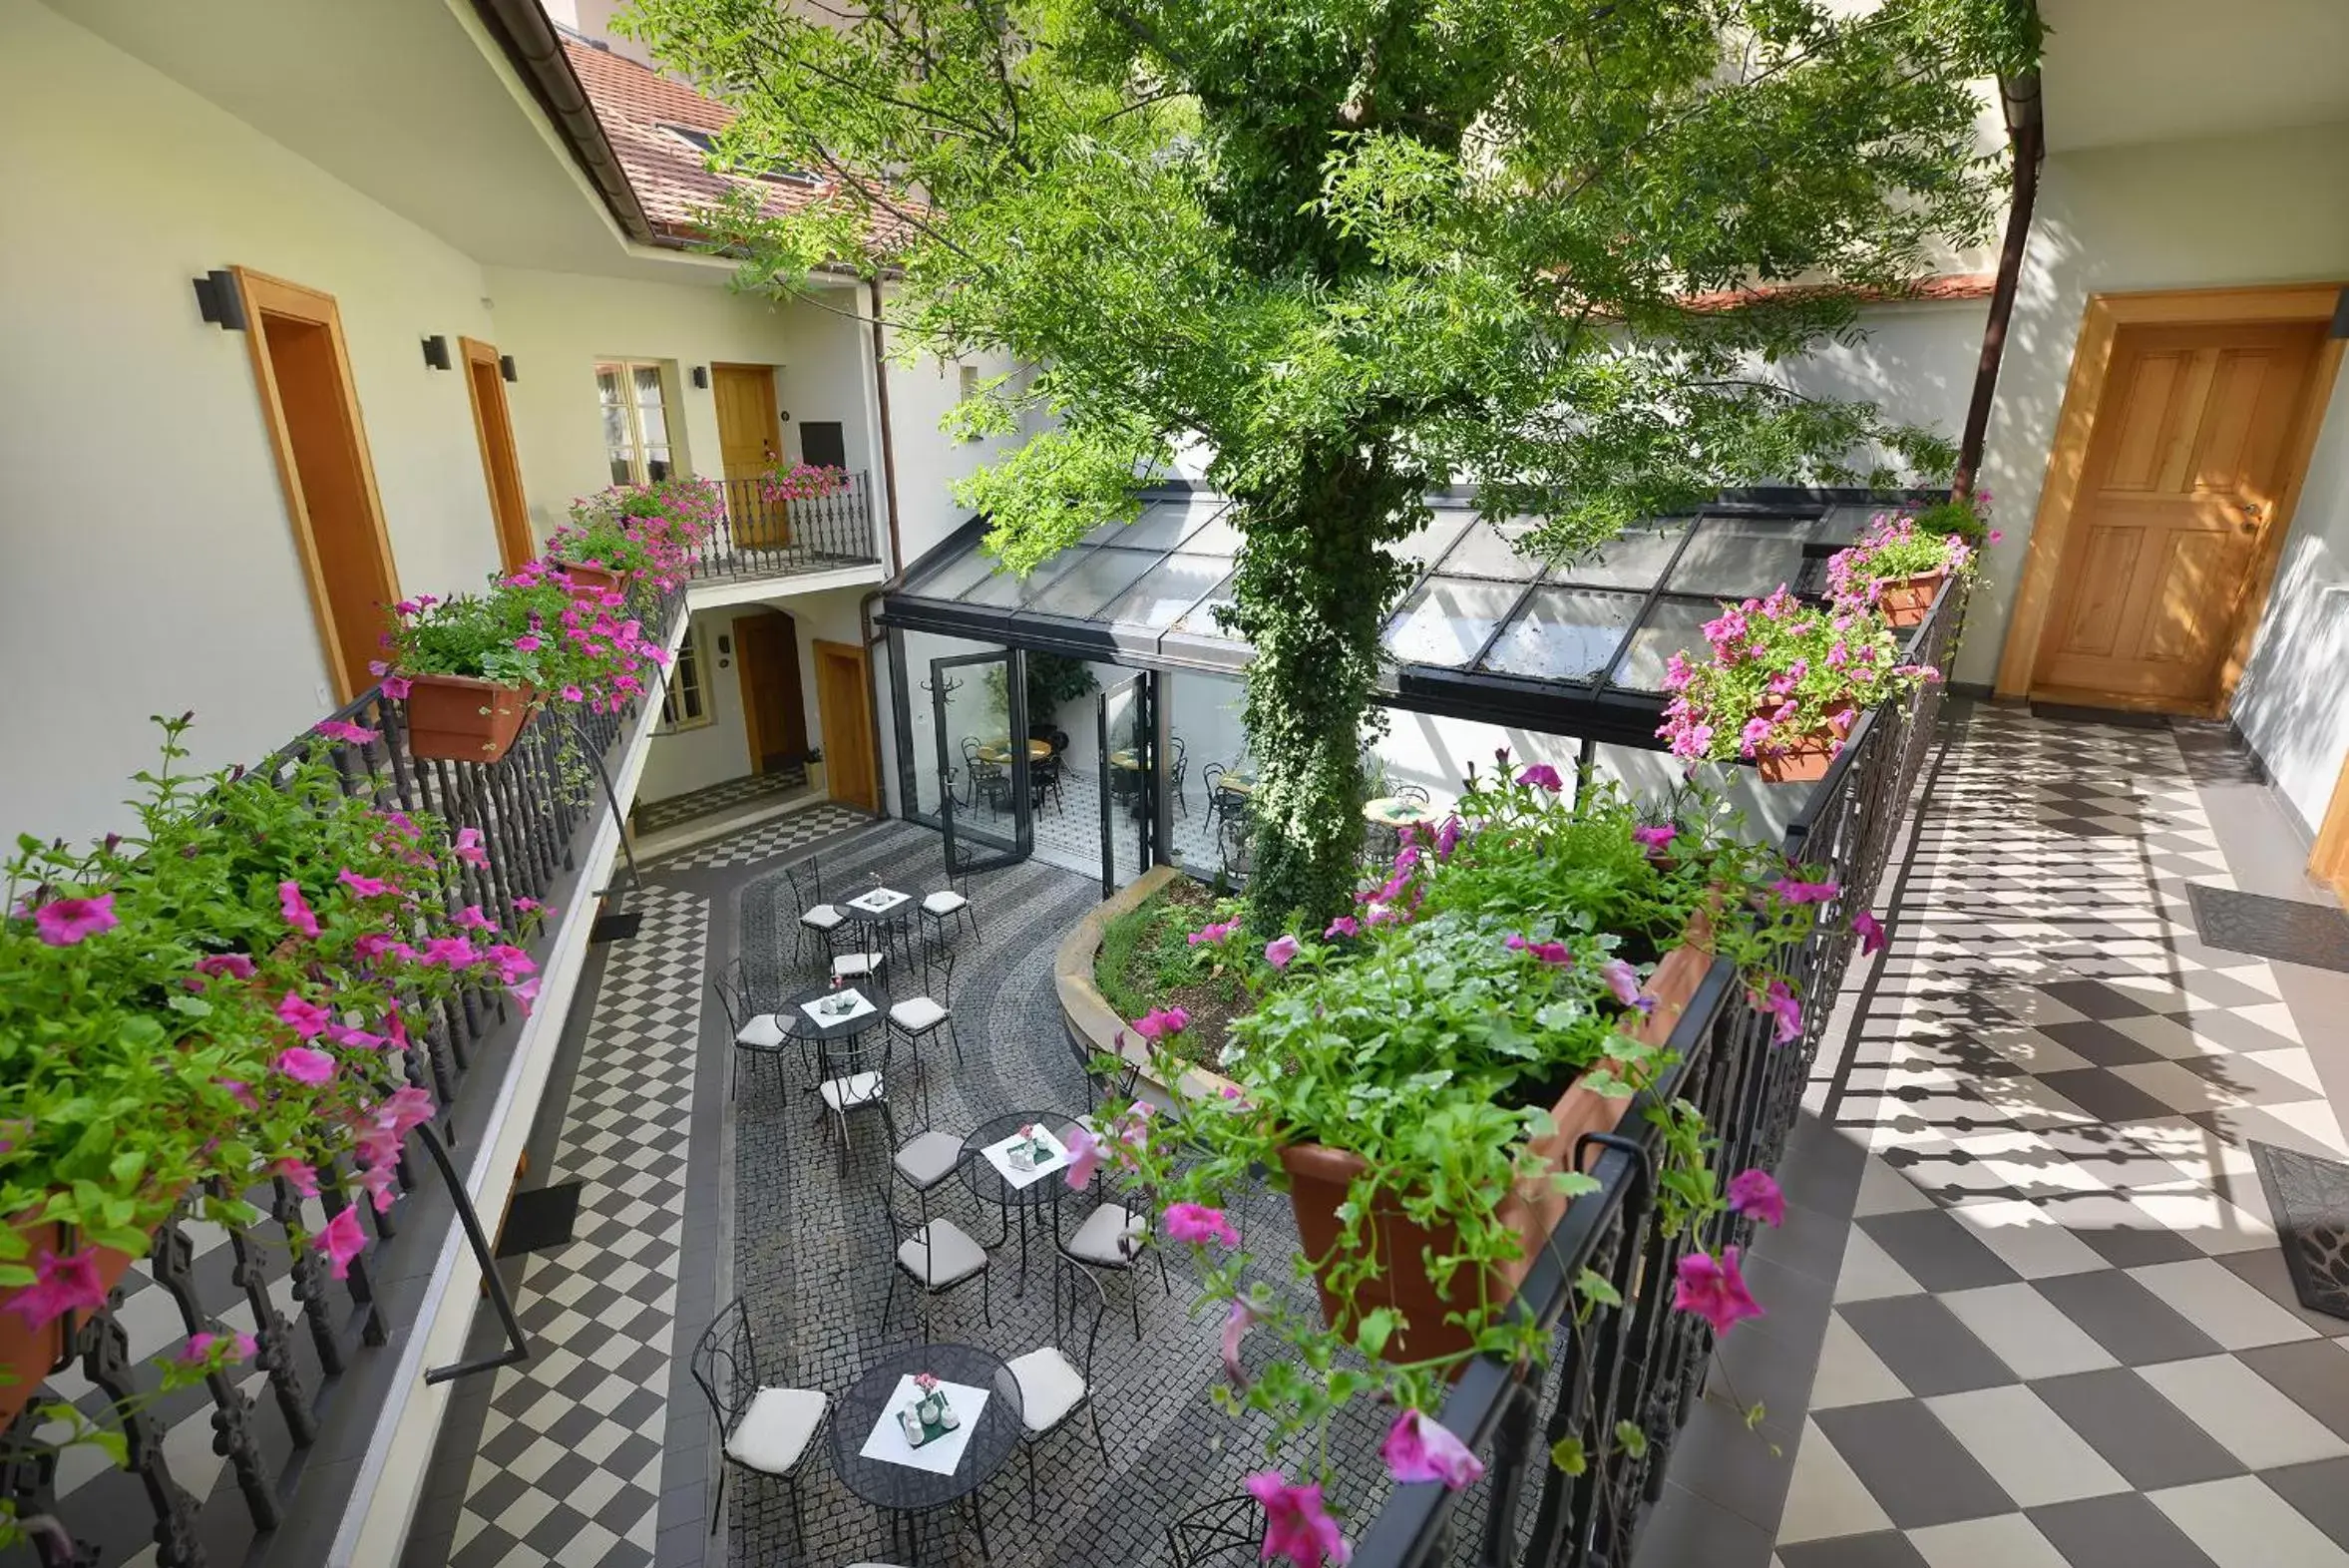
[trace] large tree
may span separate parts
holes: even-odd
[[[1038,368],[957,411],[973,430],[1040,430],[961,492],[992,520],[991,549],[1022,571],[1132,504],[1135,473],[1193,439],[1213,454],[1211,480],[1241,504],[1233,628],[1253,642],[1245,714],[1260,771],[1252,901],[1257,924],[1323,920],[1345,903],[1355,872],[1361,746],[1378,673],[1380,626],[1406,577],[1387,548],[1419,526],[1430,489],[1472,481],[1486,515],[1539,518],[1523,547],[1551,556],[1588,548],[1636,518],[1686,506],[1728,483],[1884,481],[1949,463],[1939,437],[1886,423],[1872,406],[1795,396],[1766,366],[1852,329],[1857,299],[1910,282],[1942,245],[1981,240],[1997,207],[2003,170],[1978,147],[1975,80],[2029,66],[2038,45],[2028,5],[2008,0],[638,0],[631,25],[663,61],[740,111],[720,151],[743,168],[800,170],[829,184],[829,197],[783,220],[741,202],[709,219],[756,287],[795,289],[818,266],[902,271],[890,321],[901,343],[945,355],[1000,349]]]

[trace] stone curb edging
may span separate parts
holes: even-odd
[[[1087,1062],[1095,1053],[1116,1055],[1140,1068],[1143,1080],[1157,1092],[1152,1096],[1170,1104],[1178,1091],[1157,1079],[1139,1042],[1119,1039],[1126,1024],[1110,1006],[1093,980],[1095,961],[1107,923],[1130,911],[1184,874],[1174,867],[1161,866],[1152,869],[1083,916],[1060,943],[1053,962],[1055,986],[1072,1049]],[[1220,1097],[1227,1088],[1237,1089],[1230,1079],[1205,1068],[1192,1065],[1185,1074],[1179,1091],[1182,1097]]]

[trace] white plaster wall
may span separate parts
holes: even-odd
[[[732,653],[718,650],[721,635],[733,646],[732,632],[735,619],[764,611],[761,605],[734,605],[693,614],[691,635],[697,640],[704,694],[711,720],[709,724],[653,735],[638,795],[643,801],[658,801],[751,773],[738,663]]]
[[[968,442],[949,437],[939,423],[960,400],[960,365],[973,365],[982,383],[1014,369],[1012,361],[1000,354],[979,354],[956,361],[923,355],[908,363],[894,357],[895,343],[890,343],[894,355],[887,367],[898,472],[901,539],[906,561],[916,560],[970,518],[970,512],[953,502],[952,485],[1023,442],[1025,434]]]
[[[2322,822],[2349,746],[2349,400],[2336,389],[2308,472],[2252,659],[2234,697],[2234,718],[2270,770],[2273,782],[2307,830]]]
[[[1953,669],[1961,682],[1993,679],[2086,301],[2092,292],[2171,289],[2349,277],[2349,204],[2341,171],[2349,165],[2349,125],[2332,124],[2189,142],[2107,148],[2050,156],[2045,166],[2032,236],[2010,331],[1982,471],[2005,540],[1991,550],[1968,641]],[[1835,349],[1785,369],[1796,386],[1875,396],[1890,413],[1936,424],[1954,438],[1960,430],[1978,349],[1983,306],[1893,306],[1868,312],[1869,341],[1855,349]],[[2272,614],[2288,613],[2281,593]]]
[[[325,666],[259,408],[245,337],[201,322],[189,280],[235,262],[336,296],[401,586],[408,592],[465,587],[496,567],[496,544],[463,376],[425,367],[421,336],[491,335],[480,270],[467,257],[167,78],[30,0],[0,0],[0,183],[13,223],[0,253],[0,337],[11,357],[0,453],[11,487],[0,507],[0,665],[14,674],[0,699],[0,832],[86,837],[126,825],[122,779],[154,760],[148,714],[196,708],[196,762],[207,766],[259,756],[307,726],[329,707]]]
[[[870,330],[863,317],[868,302],[862,288],[828,288],[817,298],[791,300],[778,308],[792,331],[794,352],[778,377],[779,411],[785,414],[783,453],[791,462],[805,459],[798,427],[811,420],[840,422],[849,467],[870,475],[874,519],[886,542],[886,504]]]

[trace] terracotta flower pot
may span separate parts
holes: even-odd
[[[529,714],[530,692],[524,687],[503,685],[479,678],[444,674],[411,675],[406,708],[410,751],[415,757],[488,763],[500,761],[508,753]]]
[[[1519,1240],[1519,1258],[1487,1268],[1481,1279],[1463,1268],[1439,1294],[1426,1273],[1424,1255],[1444,1256],[1457,1246],[1451,1225],[1430,1229],[1411,1222],[1399,1209],[1382,1205],[1373,1216],[1375,1252],[1385,1272],[1354,1293],[1352,1303],[1318,1286],[1326,1324],[1345,1332],[1355,1315],[1384,1307],[1398,1311],[1410,1326],[1388,1339],[1382,1359],[1399,1363],[1459,1355],[1471,1346],[1470,1336],[1445,1316],[1481,1303],[1495,1310],[1508,1301],[1570,1202],[1539,1177],[1522,1180],[1497,1206],[1496,1221]],[[1345,1229],[1336,1212],[1348,1200],[1350,1184],[1369,1167],[1360,1155],[1311,1142],[1282,1149],[1292,1205],[1306,1257],[1330,1259]],[[1665,1043],[1713,962],[1708,923],[1700,916],[1683,943],[1665,955],[1648,986],[1658,1005],[1632,1036],[1645,1044]],[[1578,1083],[1570,1084],[1550,1109],[1556,1131],[1532,1144],[1547,1173],[1563,1170],[1583,1134],[1614,1132],[1632,1102],[1630,1096],[1608,1097]]]
[[[66,1333],[69,1319],[63,1317],[38,1328],[31,1327],[23,1316],[0,1305],[0,1375],[9,1379],[0,1385],[0,1427],[10,1423],[34,1395],[49,1372],[71,1349]],[[26,1264],[37,1264],[43,1252],[66,1256],[61,1225],[34,1221],[38,1208],[22,1211],[9,1225],[27,1241]],[[102,1248],[95,1259],[101,1284],[110,1292],[118,1285],[134,1261],[133,1255]]]
[[[1908,628],[1921,624],[1938,596],[1947,575],[1944,571],[1881,583],[1877,584],[1878,604],[1888,624],[1895,628]]]
[[[625,575],[601,568],[557,563],[571,588],[578,592],[596,591],[611,588],[625,589],[628,586]]]
[[[1763,782],[1773,784],[1814,782],[1824,777],[1834,757],[1841,749],[1855,716],[1853,708],[1846,706],[1829,711],[1827,727],[1811,732],[1789,749],[1758,753],[1755,761]]]

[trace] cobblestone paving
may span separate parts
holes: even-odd
[[[1030,1526],[1021,1458],[1014,1456],[983,1489],[988,1554],[946,1512],[922,1520],[922,1562],[1146,1565],[1168,1562],[1166,1524],[1193,1508],[1239,1493],[1241,1477],[1262,1464],[1260,1432],[1212,1408],[1221,1319],[1192,1311],[1198,1283],[1187,1258],[1171,1256],[1171,1296],[1150,1267],[1141,1276],[1142,1343],[1135,1344],[1124,1280],[1112,1282],[1091,1379],[1113,1466],[1107,1472],[1080,1419],[1047,1439],[1036,1455],[1042,1508]],[[884,1132],[876,1121],[857,1128],[845,1179],[798,1072],[784,1089],[768,1074],[746,1074],[735,1108],[734,1289],[748,1298],[765,1379],[842,1393],[878,1354],[919,1337],[901,1289],[890,1325],[881,1322],[892,1253],[877,1189],[888,1168]],[[932,1122],[953,1132],[1011,1110],[1075,1115],[1089,1108],[1087,1083],[1066,1041],[1051,979],[1052,954],[1064,932],[1098,899],[1097,881],[1032,863],[977,877],[973,889],[982,940],[964,939],[949,1000],[968,1058],[957,1066],[950,1050],[933,1061]],[[807,1542],[794,1543],[788,1494],[778,1482],[729,1483],[730,1562],[740,1565],[887,1561],[890,1524],[836,1481],[821,1450],[806,1469]],[[932,1302],[934,1338],[981,1346],[1006,1360],[1054,1340],[1045,1245],[1031,1247],[1025,1297],[1014,1297],[1020,1253],[1016,1234],[993,1252],[992,1327],[982,1322],[977,1291],[956,1291]],[[741,887],[740,940],[754,995],[784,996],[813,979],[790,969],[792,904],[779,867],[769,867]],[[851,887],[878,872],[888,884],[915,893],[942,885],[937,836],[900,826],[864,836],[821,858],[826,887]],[[1285,1268],[1297,1249],[1284,1197],[1260,1191],[1240,1215],[1251,1250]],[[998,1216],[956,1183],[937,1210],[987,1242],[999,1232]],[[1371,1458],[1383,1423],[1375,1410],[1361,1408],[1333,1439],[1333,1451]],[[1369,1477],[1355,1477],[1340,1499],[1367,1516],[1377,1495]],[[902,1135],[922,1124],[918,1105],[900,1110]],[[1081,1360],[1083,1329],[1063,1347]]]

